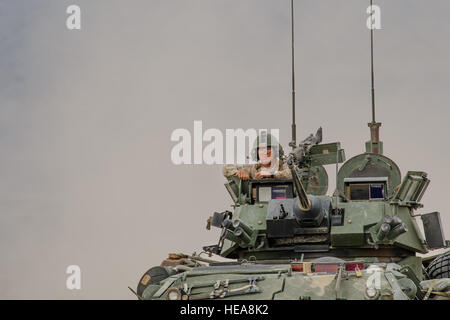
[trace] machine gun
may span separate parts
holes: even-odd
[[[295,171],[305,190],[308,194],[315,195],[325,195],[328,188],[328,176],[324,166],[331,164],[341,163],[345,161],[345,152],[341,147],[339,142],[321,144],[322,140],[322,129],[320,126],[315,134],[311,134],[299,143],[299,145],[294,147],[286,160],[295,166]]]

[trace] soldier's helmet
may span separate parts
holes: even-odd
[[[266,148],[271,147],[274,158],[280,158],[284,155],[283,150],[277,139],[272,134],[265,132],[267,131],[262,131],[257,137],[254,142],[253,147],[251,152],[251,156],[252,160],[256,162],[259,161],[259,157],[258,152],[259,148]]]

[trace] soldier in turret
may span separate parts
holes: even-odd
[[[277,179],[292,179],[291,173],[286,163],[283,162],[281,158],[283,154],[283,149],[276,139],[270,134],[263,132],[255,141],[251,154],[253,160],[258,162],[255,164],[233,165],[231,164],[225,165],[223,169],[223,175],[228,179],[233,176],[237,176],[238,178],[243,180],[272,178]]]

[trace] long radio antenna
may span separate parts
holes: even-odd
[[[374,60],[373,39],[373,18],[372,14],[373,14],[372,0],[370,0],[370,5],[371,15],[370,20],[371,18],[371,26],[370,31],[371,39],[371,88],[372,108],[372,123],[375,123],[375,99],[374,78]]]
[[[373,22],[374,18],[373,16],[374,12],[373,9],[372,0],[370,0],[370,37],[371,59],[371,92],[372,122],[368,123],[369,128],[371,133],[370,150],[366,150],[375,154],[382,153],[382,145],[379,140],[379,128],[382,123],[376,122],[375,115],[375,99],[374,76],[374,29]]]
[[[291,43],[292,49],[292,127],[291,125],[292,131],[292,139],[290,144],[289,145],[294,149],[296,146],[296,134],[295,113],[295,67],[294,60],[295,62],[294,55],[294,7],[293,0],[291,0],[291,35],[292,45]]]

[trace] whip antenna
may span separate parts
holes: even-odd
[[[371,41],[371,88],[372,108],[372,123],[375,123],[375,99],[374,78],[374,62],[373,37],[373,18],[372,14],[373,14],[372,0],[370,0],[370,5],[371,15],[370,20],[371,18],[371,29],[370,27]]]
[[[295,74],[294,53],[294,9],[293,0],[291,0],[291,36],[292,44],[291,42],[292,52],[292,105],[292,126],[291,124],[292,132],[292,139],[289,145],[293,148],[297,147],[296,146],[296,134],[295,113]]]
[[[382,154],[382,143],[379,139],[379,128],[381,125],[381,123],[375,121],[375,100],[374,77],[374,31],[373,23],[374,17],[374,12],[372,2],[372,0],[370,0],[370,31],[371,67],[371,92],[372,118],[372,122],[368,123],[370,129],[371,135],[371,139],[368,146],[366,146],[366,151],[377,154]]]

